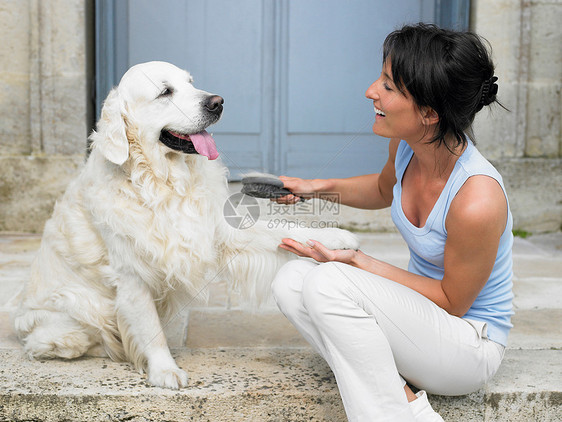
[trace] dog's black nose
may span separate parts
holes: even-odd
[[[223,98],[217,95],[212,95],[214,96],[210,96],[205,100],[203,105],[207,111],[214,114],[218,114],[222,113],[224,100]]]

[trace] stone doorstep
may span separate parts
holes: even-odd
[[[562,275],[558,278],[531,278],[521,279],[516,277],[514,280],[513,291],[514,295],[513,304],[516,313],[521,310],[538,309],[562,309]]]
[[[519,279],[528,278],[562,278],[562,257],[558,256],[547,257],[527,256],[514,256],[513,269],[515,278]]]
[[[117,363],[103,358],[85,358],[68,361],[55,360],[43,362],[31,361],[24,357],[17,341],[10,331],[6,313],[0,314],[0,333],[3,340],[0,349],[0,420],[20,421],[29,420],[56,421],[62,420],[91,421],[173,421],[194,420],[229,421],[343,421],[345,417],[333,375],[323,360],[317,356],[280,312],[254,314],[238,310],[193,309],[165,328],[176,360],[190,375],[190,387],[177,391],[156,388],[146,385],[145,376],[135,371],[129,363]],[[431,396],[432,405],[448,421],[556,421],[562,414],[562,350],[547,350],[552,347],[562,347],[562,338],[558,324],[562,310],[522,310],[515,315],[516,330],[510,339],[511,344],[500,370],[486,388],[465,397]],[[176,348],[181,342],[188,347]]]
[[[23,357],[20,345],[11,330],[3,299],[0,308],[0,420],[83,421],[169,421],[198,420],[223,421],[343,421],[345,416],[333,377],[323,360],[316,356],[296,331],[276,309],[253,314],[237,310],[198,308],[183,313],[166,327],[166,333],[179,365],[190,373],[190,387],[179,391],[165,390],[147,386],[144,380],[128,363],[116,363],[106,359],[87,358],[70,361],[32,362]],[[515,239],[514,254],[516,266],[514,329],[510,337],[510,347],[500,371],[485,389],[464,397],[432,397],[431,402],[447,421],[556,421],[562,419],[561,402],[562,333],[559,324],[562,314],[556,294],[560,289],[560,254],[546,253],[527,240]],[[36,236],[17,237],[14,242],[0,235],[0,254],[7,273],[0,278],[7,293],[15,283],[6,275],[16,275],[15,261],[30,261],[30,252],[40,244]],[[395,234],[360,235],[365,242],[365,250],[378,250],[397,261],[403,260],[399,236]],[[217,296],[215,302],[222,303],[224,298]],[[221,292],[221,286],[217,286],[216,296]]]
[[[265,313],[254,314],[238,310],[212,310],[199,309],[190,311],[189,320],[185,345],[189,348],[249,347],[308,347],[307,343],[300,334],[280,312],[275,310]],[[559,323],[562,319],[562,309],[540,309],[536,310],[519,310],[513,317],[514,328],[510,333],[508,349],[562,349],[562,330]],[[183,324],[179,322],[170,324],[168,332],[172,332],[171,326]],[[179,344],[177,340],[168,336],[175,346]]]
[[[164,329],[170,348],[179,348],[186,347],[190,349],[231,347],[232,348],[272,347],[277,348],[308,348],[308,344],[300,334],[280,312],[275,310],[255,314],[239,310],[220,310],[194,309],[188,312],[183,312],[169,322]],[[528,350],[555,349],[562,350],[562,330],[559,323],[562,319],[562,309],[539,309],[535,310],[519,310],[513,317],[514,326],[509,337],[508,349],[524,349]],[[0,349],[20,349],[21,345],[13,332],[8,311],[0,311]]]
[[[310,349],[250,348],[223,348],[219,349],[185,349],[172,351],[179,365],[190,373],[189,387],[179,390],[160,389],[147,385],[144,377],[127,364],[99,358],[85,358],[69,361],[40,362],[23,359],[20,351],[0,351],[0,420],[19,421],[39,420],[44,421],[208,421],[344,421],[345,416],[334,378],[325,362]],[[523,350],[509,350],[499,372],[484,389],[464,397],[431,396],[432,406],[448,421],[556,421],[562,414],[562,404],[560,351],[552,350],[529,351]]]

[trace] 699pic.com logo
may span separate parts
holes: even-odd
[[[258,201],[254,198],[240,192],[232,195],[225,202],[223,210],[223,214],[226,221],[229,225],[237,229],[246,229],[251,227],[258,221],[260,214],[260,207]]]

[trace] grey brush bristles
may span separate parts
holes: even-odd
[[[277,198],[292,194],[291,191],[283,187],[284,185],[282,181],[277,176],[264,173],[251,173],[243,175],[242,182],[243,186],[241,190],[242,193],[253,197],[270,199]],[[302,197],[301,201],[305,200]]]

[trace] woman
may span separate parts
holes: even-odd
[[[311,239],[308,247],[290,239],[284,239],[281,248],[315,260],[297,260],[283,266],[273,283],[273,293],[280,309],[329,364],[335,375],[349,421],[443,421],[427,401],[426,392],[442,395],[463,395],[479,389],[495,374],[503,358],[512,314],[512,219],[501,176],[478,152],[468,136],[476,112],[496,101],[497,86],[493,63],[481,39],[475,34],[443,30],[432,25],[418,24],[391,33],[384,42],[382,75],[367,90],[366,97],[373,101],[375,113],[374,134],[390,138],[389,159],[380,173],[343,179],[303,179],[282,177],[285,186],[296,194],[283,197],[277,202],[296,203],[300,196],[313,197],[320,192],[338,192],[341,203],[358,208],[377,209],[391,206],[392,219],[408,244],[411,256],[407,271],[355,250],[330,250]],[[422,390],[415,395],[406,382]]]

